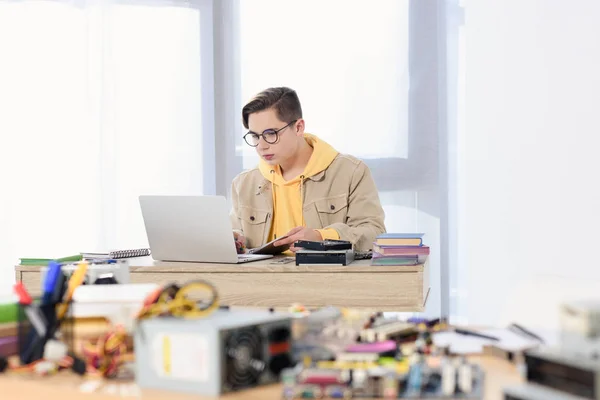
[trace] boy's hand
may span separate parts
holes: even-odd
[[[320,233],[316,230],[304,227],[296,227],[289,231],[286,235],[287,237],[284,238],[275,242],[273,246],[277,246],[289,244],[292,245],[289,250],[296,252],[299,248],[294,247],[292,244],[299,240],[314,241],[321,241],[323,240]]]
[[[246,251],[246,240],[244,236],[236,232],[233,233],[234,237],[234,242],[235,240],[237,254],[244,254]]]

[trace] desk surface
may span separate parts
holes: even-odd
[[[69,373],[47,378],[34,378],[27,376],[0,376],[0,388],[2,388],[2,398],[26,400],[80,400],[84,394],[78,389],[84,380]],[[522,378],[518,374],[515,367],[507,361],[488,357],[474,357],[473,361],[479,363],[486,371],[485,400],[499,400],[503,398],[502,389],[506,386],[522,382]],[[272,385],[223,396],[226,400],[265,400],[281,398],[281,385]],[[176,400],[201,400],[202,398],[196,395],[157,391],[143,391],[142,399],[155,400],[163,399]],[[107,400],[128,399],[119,395],[101,393],[101,388],[100,391],[85,396],[91,400]]]
[[[330,306],[370,309],[381,311],[402,311],[419,312],[424,310],[429,290],[428,264],[412,266],[371,266],[369,260],[359,260],[347,266],[333,265],[306,265],[296,266],[294,262],[286,264],[277,263],[278,258],[263,260],[241,264],[170,262],[155,261],[150,257],[128,259],[132,283],[154,283],[162,285],[174,282],[182,283],[198,279],[208,280],[217,287],[223,304],[234,306],[287,308],[294,303],[300,303],[311,308]],[[39,294],[41,287],[40,267],[32,266],[15,266],[16,280],[21,281],[32,294]]]
[[[132,272],[183,272],[228,273],[273,273],[286,272],[290,273],[305,272],[343,272],[366,273],[370,274],[391,272],[400,273],[406,273],[423,272],[425,265],[403,266],[371,266],[371,260],[357,260],[347,266],[321,264],[296,266],[294,262],[282,264],[278,261],[289,257],[278,257],[239,264],[209,263],[156,261],[150,257],[128,258],[129,267]],[[21,272],[41,268],[34,266],[26,266],[16,265],[14,271]]]

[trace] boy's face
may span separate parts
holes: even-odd
[[[274,109],[269,109],[255,113],[249,115],[248,120],[249,130],[254,133],[261,134],[266,131],[279,131],[275,143],[269,143],[261,136],[256,149],[257,153],[264,161],[270,165],[276,165],[281,164],[295,155],[299,146],[299,141],[302,137],[304,132],[304,121],[300,120],[286,127],[291,121],[281,121],[278,118]],[[267,141],[274,141],[275,135],[271,133],[267,137]]]

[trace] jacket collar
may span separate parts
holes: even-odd
[[[269,180],[263,178],[256,188],[255,195],[259,195],[270,189],[272,184]],[[305,179],[310,180],[317,182],[323,180],[325,176],[326,171],[322,171]]]
[[[271,182],[264,178],[260,182],[256,188],[255,193],[255,195],[259,195],[263,194],[266,190],[270,189],[271,183]]]
[[[313,181],[320,181],[324,179],[325,173],[326,170],[324,170],[320,172],[307,178]]]

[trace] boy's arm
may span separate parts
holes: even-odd
[[[336,223],[319,230],[321,234],[324,238],[333,238],[328,236],[332,233],[328,229],[334,229],[339,236],[339,239],[349,241],[354,244],[356,250],[364,251],[372,249],[372,245],[378,235],[382,234],[386,231],[384,223],[384,212],[381,205],[377,189],[371,175],[369,168],[361,161],[354,170],[352,178],[348,204],[347,223]]]
[[[242,228],[241,219],[239,216],[239,205],[238,201],[239,191],[236,184],[237,178],[232,183],[231,197],[232,201],[232,207],[230,213],[230,219],[233,231],[233,235],[236,247],[236,251],[238,254],[242,254],[246,252],[246,240]]]

